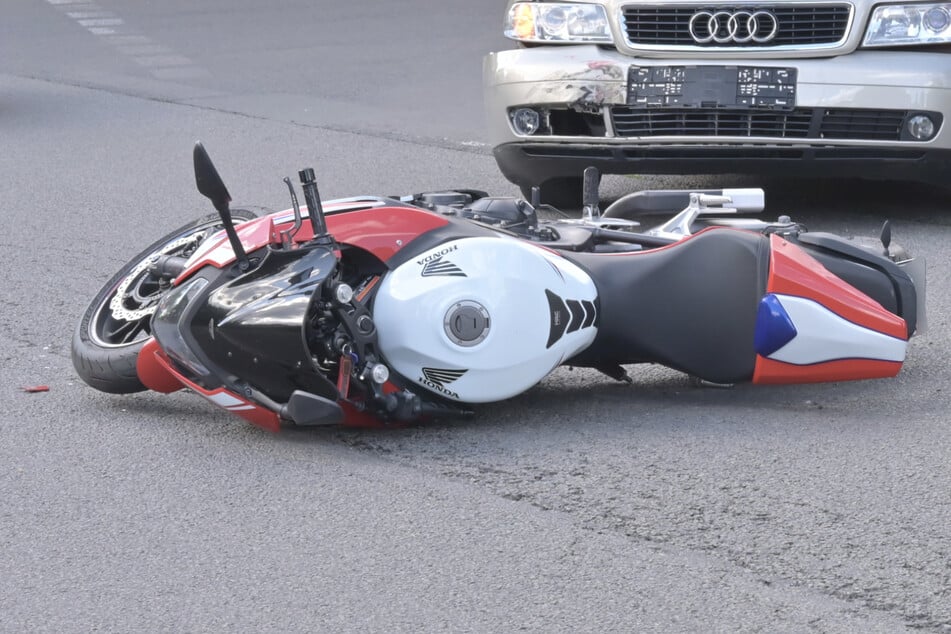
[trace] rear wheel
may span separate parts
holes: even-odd
[[[137,356],[142,347],[151,336],[151,318],[161,298],[170,287],[170,280],[157,278],[148,271],[153,258],[164,255],[187,257],[205,240],[223,227],[218,215],[214,214],[183,226],[155,242],[131,260],[105,284],[86,309],[72,339],[72,361],[77,372],[84,382],[101,391],[111,393],[129,393],[145,390],[136,371]],[[257,215],[245,209],[236,209],[231,212],[236,225],[254,219]]]

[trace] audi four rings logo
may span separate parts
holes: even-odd
[[[761,10],[711,11],[703,10],[694,14],[689,21],[689,32],[694,41],[700,44],[714,42],[718,44],[755,42],[760,44],[769,42],[775,38],[779,27],[777,17],[769,11]]]

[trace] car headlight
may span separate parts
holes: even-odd
[[[876,46],[917,45],[951,43],[951,3],[935,3],[933,4],[902,4],[878,6],[873,13],[866,32],[863,45],[871,47]]]
[[[511,6],[505,21],[504,35],[511,39],[526,42],[561,43],[609,43],[613,41],[604,7],[593,4],[573,3],[517,2]]]

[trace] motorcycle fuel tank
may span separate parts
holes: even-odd
[[[466,238],[445,243],[405,262],[385,277],[374,300],[373,311],[382,353],[392,369],[414,383],[448,399],[472,403],[495,401],[513,396],[531,387],[561,363],[590,345],[597,333],[597,292],[593,281],[580,267],[545,249],[506,236]]]

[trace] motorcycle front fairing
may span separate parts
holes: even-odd
[[[331,379],[341,380],[335,366],[341,353],[326,367],[317,367],[308,339],[308,324],[320,286],[338,274],[339,259],[345,252],[353,254],[377,276],[422,248],[415,241],[422,236],[439,232],[437,243],[455,236],[496,235],[490,231],[390,199],[369,197],[329,202],[328,224],[339,241],[332,248],[316,246],[310,225],[298,226],[286,243],[284,238],[295,217],[290,211],[277,213],[238,226],[237,235],[249,254],[252,265],[248,273],[239,274],[235,254],[223,232],[211,237],[191,256],[153,318],[153,339],[144,346],[137,362],[137,373],[144,386],[166,394],[187,386],[216,404],[270,430],[278,430],[284,420],[306,425],[340,422],[363,425],[381,422],[347,401],[355,385],[346,380],[342,392]],[[322,410],[334,403],[331,420],[298,420],[293,414],[300,409],[291,400],[320,399]],[[399,393],[396,408],[385,415],[403,418],[418,407]],[[399,389],[389,382],[381,388],[391,394]],[[395,399],[386,396],[387,406]]]
[[[317,289],[335,274],[338,259],[330,247],[318,245],[288,250],[265,249],[255,254],[263,258],[258,266],[238,277],[209,265],[198,270],[188,279],[182,281],[163,298],[152,320],[153,336],[170,361],[171,370],[206,393],[225,388],[234,395],[259,402],[287,403],[297,389],[333,401],[339,398],[336,386],[314,368],[307,343],[307,320],[313,309]]]

